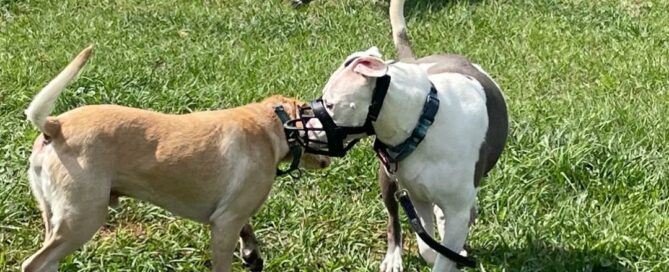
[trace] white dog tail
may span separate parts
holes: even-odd
[[[393,39],[395,46],[398,51],[399,59],[414,59],[415,56],[411,48],[411,44],[408,38],[405,19],[404,14],[404,6],[405,0],[391,0],[389,12],[392,30]]]
[[[59,95],[65,88],[68,84],[79,72],[90,56],[93,46],[91,45],[79,53],[67,66],[38,93],[25,111],[28,120],[34,124],[39,130],[49,136],[54,136],[53,133],[58,132],[51,129],[44,129],[47,125],[47,118],[53,109],[55,105],[56,100]]]

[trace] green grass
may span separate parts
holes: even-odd
[[[480,259],[480,271],[669,271],[669,121],[669,2],[662,0],[535,0],[485,1],[409,0],[406,13],[415,50],[420,56],[438,52],[459,52],[482,64],[504,89],[511,115],[511,135],[506,153],[479,193],[481,215],[470,235],[471,253]],[[26,171],[31,142],[38,132],[24,120],[22,112],[34,94],[88,43],[96,44],[95,53],[81,77],[60,97],[56,113],[87,104],[111,103],[177,113],[242,105],[276,93],[308,100],[317,96],[329,74],[347,54],[377,44],[389,59],[395,55],[390,39],[386,0],[320,0],[296,11],[285,1],[230,0],[216,1],[0,0],[0,251],[0,271],[17,271],[21,262],[41,245],[42,229],[40,215],[29,190]],[[344,159],[338,159],[329,170],[312,173],[299,180],[278,178],[270,198],[253,219],[266,261],[266,271],[376,271],[385,250],[385,215],[375,178],[376,161],[367,141]],[[208,228],[176,217],[152,205],[125,199],[119,209],[111,212],[109,224],[91,242],[62,262],[61,271],[205,271],[210,257]],[[405,271],[430,271],[418,256],[415,241],[405,222]],[[236,270],[242,269],[238,259],[234,264]]]

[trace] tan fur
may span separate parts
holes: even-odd
[[[129,196],[156,204],[180,216],[212,225],[213,271],[229,271],[237,238],[241,229],[269,195],[279,161],[291,158],[281,123],[273,111],[273,106],[282,105],[290,116],[294,117],[299,101],[279,96],[273,96],[260,102],[231,109],[175,115],[113,105],[84,106],[47,119],[41,129],[47,130],[56,123],[58,128],[38,137],[34,143],[30,170],[31,186],[43,212],[45,224],[45,242],[43,247],[23,263],[23,271],[55,271],[60,260],[90,239],[105,220],[108,204],[116,204],[118,196]],[[329,157],[306,154],[302,158],[306,168],[320,168],[329,166]],[[257,251],[255,241],[245,240],[243,252]],[[37,114],[43,114],[40,109],[49,109],[48,101],[43,104],[31,104]],[[58,93],[63,90],[45,88],[47,92]],[[255,239],[254,235],[246,233],[246,239]]]

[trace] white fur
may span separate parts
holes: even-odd
[[[437,89],[440,105],[434,124],[430,127],[425,138],[413,153],[400,163],[396,174],[401,186],[409,191],[420,218],[428,232],[432,232],[433,204],[443,211],[443,215],[438,221],[443,245],[456,252],[461,252],[467,235],[470,210],[475,203],[474,170],[488,126],[488,120],[485,95],[482,85],[471,77],[455,73],[445,73],[428,76],[425,70],[431,66],[405,63],[390,64],[388,73],[392,79],[381,112],[374,126],[378,139],[390,145],[397,145],[406,139],[416,125],[432,82]],[[354,74],[342,66],[329,80],[323,91],[324,99],[333,104],[335,109],[329,112],[337,125],[358,125],[363,123],[370,103],[373,85],[371,81]],[[433,271],[449,271],[456,270],[454,263],[430,249],[419,239],[420,254],[429,262],[434,261]],[[386,256],[382,264],[382,271],[388,271],[388,264],[396,261],[397,256]],[[340,106],[355,102],[357,110]]]
[[[385,272],[400,272],[403,270],[402,261],[402,250],[401,246],[397,246],[391,251],[387,252],[385,257],[380,266],[380,271]]]
[[[425,139],[412,154],[399,164],[397,175],[402,186],[411,192],[413,202],[422,201],[433,203],[445,212],[445,219],[439,229],[445,229],[442,244],[456,252],[461,251],[468,232],[469,212],[475,201],[476,191],[473,180],[475,163],[478,159],[480,146],[483,142],[488,125],[485,95],[480,83],[460,74],[446,73],[429,77],[439,92],[440,108],[434,123],[429,129]],[[389,104],[383,104],[394,117],[395,122],[380,124],[386,111],[382,111],[376,126],[377,136],[382,141],[396,140],[401,137],[393,136],[387,137],[385,131],[390,131],[394,127],[415,127],[417,117],[416,110],[421,111],[423,100],[416,100],[412,103],[407,102],[411,95],[406,95],[402,100],[399,94],[405,91],[401,89],[393,89],[388,92],[396,93],[397,98],[390,96]],[[450,271],[454,269],[454,263],[438,254],[432,271]],[[420,104],[420,107],[407,106],[402,110],[401,104],[408,105]],[[429,252],[433,250],[423,248],[420,252]],[[406,79],[405,84],[411,84],[410,79]],[[395,75],[394,79],[403,80]],[[407,133],[401,139],[407,138]]]

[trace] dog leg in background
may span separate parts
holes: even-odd
[[[258,248],[258,243],[257,239],[254,234],[252,227],[248,222],[243,227],[240,233],[240,255],[245,265],[249,270],[253,272],[257,272],[262,271],[263,267],[263,261],[262,257]]]
[[[48,199],[51,212],[51,230],[41,249],[25,261],[22,266],[22,272],[57,271],[59,261],[83,245],[89,240],[102,225],[106,219],[109,194],[109,188],[103,184],[111,184],[104,181],[100,182],[100,177],[91,175],[83,171],[77,171],[76,167],[61,166],[56,168],[63,172],[59,174],[53,174],[59,176],[58,185],[52,185],[52,179],[43,172],[40,178],[41,185],[48,190],[49,195],[59,196]],[[65,171],[76,171],[72,174],[66,174]],[[68,191],[67,188],[78,188],[74,191]],[[61,186],[64,184],[77,184],[73,186]]]
[[[397,190],[397,185],[387,176],[383,166],[379,166],[378,176],[383,200],[388,213],[387,238],[387,246],[388,246],[386,255],[380,266],[380,272],[397,272],[402,271],[402,241],[401,228],[398,210],[398,204],[394,197],[395,193]]]

